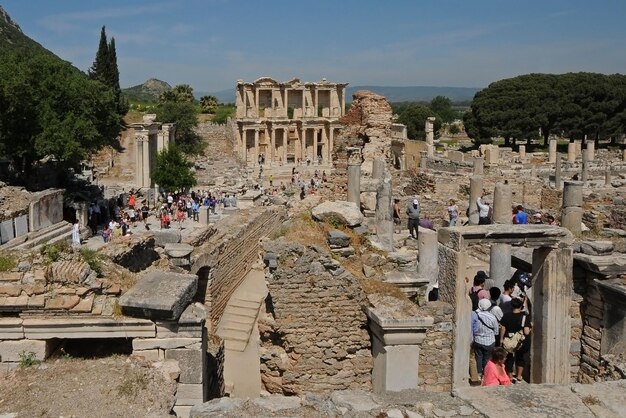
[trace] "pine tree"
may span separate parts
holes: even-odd
[[[95,60],[92,66],[88,72],[90,78],[96,80],[100,81],[106,85],[109,85],[107,81],[107,75],[109,72],[109,66],[110,61],[109,54],[109,48],[106,37],[105,26],[103,26],[101,30],[101,34],[98,49]]]

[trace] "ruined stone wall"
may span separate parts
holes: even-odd
[[[591,274],[575,267],[574,271],[575,291],[580,292],[583,299],[580,303],[580,312],[582,327],[580,334],[580,366],[578,376],[578,380],[582,383],[590,383],[595,381],[598,376],[602,373],[601,366],[601,344],[604,325],[604,302],[601,294],[593,281],[597,276]]]
[[[258,323],[261,334],[261,367],[262,381],[266,390],[272,393],[301,394],[307,391],[318,392],[357,388],[370,389],[372,364],[370,337],[367,328],[367,319],[361,307],[366,301],[358,279],[343,269],[324,249],[288,242],[281,240],[264,244],[264,248],[278,257],[278,268],[268,278],[267,316]]]
[[[432,316],[434,319],[434,324],[432,328],[427,331],[425,339],[420,346],[418,375],[420,379],[420,383],[419,388],[426,391],[439,392],[450,392],[452,389],[452,366],[453,350],[452,346],[453,338],[453,308],[449,303],[441,302],[431,302],[419,309],[423,312],[425,316]]]
[[[199,249],[194,258],[192,272],[197,274],[200,269],[209,268],[208,284],[199,283],[199,289],[206,288],[204,303],[209,309],[210,324],[209,329],[218,322],[232,294],[239,286],[259,256],[259,240],[279,229],[286,216],[285,207],[274,207],[260,208],[229,216],[224,223],[216,226],[221,231],[211,237],[205,246]]]

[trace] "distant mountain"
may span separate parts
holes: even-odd
[[[122,90],[122,93],[130,100],[149,102],[156,102],[158,98],[163,92],[171,90],[173,87],[166,82],[153,78],[151,78],[142,84],[127,88]]]
[[[378,94],[386,97],[389,102],[428,102],[437,96],[445,96],[455,102],[472,100],[476,92],[480,91],[482,88],[454,87],[409,86],[404,87],[378,86],[348,86],[347,91],[347,101],[351,101],[353,93],[362,89],[371,91]]]
[[[11,50],[19,50],[25,53],[33,54],[42,53],[54,56],[54,54],[35,41],[24,34],[18,24],[12,21],[12,20],[6,11],[0,6],[0,49]]]
[[[437,96],[444,96],[450,98],[453,102],[468,101],[472,100],[476,92],[480,91],[483,88],[451,87],[409,86],[403,87],[379,86],[348,86],[346,101],[351,103],[353,93],[358,90],[369,90],[386,97],[389,102],[428,102]],[[235,88],[214,92],[199,92],[195,93],[196,98],[206,95],[210,95],[214,96],[222,103],[235,103]]]

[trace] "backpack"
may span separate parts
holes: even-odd
[[[478,292],[474,292],[470,290],[469,296],[471,300],[472,304],[472,310],[475,311],[478,309],[478,304],[479,300],[478,296]]]
[[[523,315],[521,325],[522,329],[511,336],[506,335],[502,342],[502,347],[509,353],[515,353],[519,348],[522,344],[526,337],[523,331],[525,325],[526,315]]]

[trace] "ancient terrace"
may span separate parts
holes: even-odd
[[[309,160],[314,164],[329,162],[335,137],[341,126],[337,120],[345,114],[345,95],[346,83],[333,83],[323,79],[316,83],[302,83],[296,78],[284,83],[280,83],[269,77],[262,77],[250,84],[239,80],[236,87],[236,107],[237,129],[236,148],[243,160],[250,166],[259,162],[259,156],[264,156],[264,163],[270,166]]]

